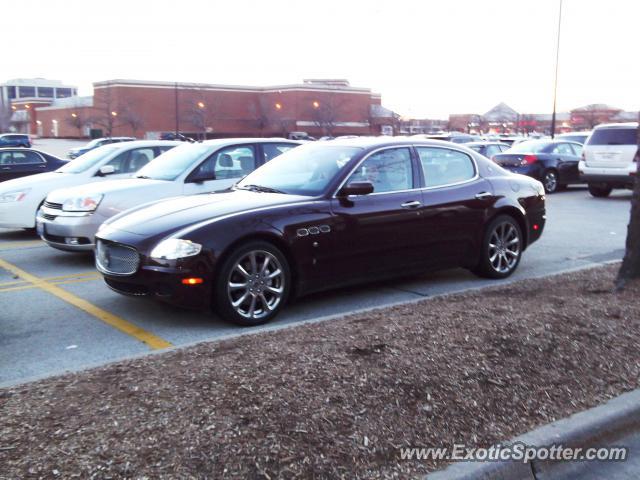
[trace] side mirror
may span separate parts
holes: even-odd
[[[206,181],[215,180],[216,180],[216,178],[215,173],[211,172],[202,171],[192,175],[188,178],[187,182],[194,183],[201,183]]]
[[[370,182],[352,182],[342,187],[338,192],[338,196],[345,197],[351,195],[366,195],[370,194],[374,192],[374,185]]]
[[[105,165],[101,167],[97,173],[97,176],[104,176],[112,174],[116,172],[115,166],[111,165]]]

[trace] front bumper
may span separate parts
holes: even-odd
[[[210,309],[214,276],[212,262],[206,253],[202,253],[193,257],[171,261],[167,261],[165,265],[157,264],[144,255],[139,254],[139,265],[135,273],[128,275],[118,275],[107,272],[96,260],[96,267],[103,276],[106,284],[113,290],[121,294],[129,296],[148,296],[173,305],[193,309]],[[194,278],[202,278],[202,283],[191,285],[182,284],[183,279]]]
[[[90,251],[94,249],[95,245],[95,235],[99,227],[107,218],[96,212],[85,214],[81,216],[66,216],[60,215],[61,211],[42,207],[38,213],[36,220],[36,228],[39,236],[51,247],[62,250],[75,252]]]

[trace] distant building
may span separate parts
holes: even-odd
[[[34,134],[36,133],[34,109],[51,104],[58,99],[66,98],[77,96],[77,86],[67,85],[57,80],[49,80],[41,78],[32,79],[16,79],[10,80],[0,85],[0,109],[10,112],[9,128],[13,131]]]
[[[395,114],[381,106],[381,96],[367,88],[352,87],[345,79],[308,79],[299,84],[264,87],[129,80],[108,80],[94,83],[94,96],[89,98],[75,97],[56,101],[37,108],[35,129],[44,137],[81,137],[90,133],[94,136],[113,135],[131,135],[148,138],[158,138],[162,133],[177,131],[196,138],[212,138],[242,136],[286,136],[294,132],[305,132],[314,137],[346,135],[376,135],[393,128]]]

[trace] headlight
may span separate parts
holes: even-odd
[[[88,212],[95,211],[103,197],[103,194],[98,195],[79,197],[67,199],[63,204],[62,209],[64,211],[73,211]]]
[[[20,190],[12,191],[4,193],[0,193],[0,203],[5,203],[22,201],[26,196],[30,189],[24,189]]]
[[[191,240],[175,239],[171,238],[161,242],[151,251],[151,258],[171,260],[193,256],[199,254],[202,248],[202,245],[189,241]]]

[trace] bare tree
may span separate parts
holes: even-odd
[[[269,127],[270,123],[269,117],[267,113],[267,104],[264,98],[260,98],[252,102],[248,107],[249,115],[260,132],[260,136],[264,138],[264,130]]]
[[[343,102],[334,94],[332,93],[324,97],[322,101],[314,101],[310,109],[311,116],[312,120],[317,127],[321,129],[323,135],[333,136],[343,107]]]
[[[128,126],[131,130],[133,137],[138,137],[137,132],[144,126],[144,122],[142,118],[134,107],[130,106],[126,106],[121,108],[122,112],[119,116],[121,121],[123,125]]]
[[[104,88],[104,96],[100,96],[98,101],[94,103],[93,111],[89,118],[87,119],[89,123],[102,127],[104,131],[104,135],[108,137],[112,136],[114,129],[122,125],[122,121],[119,117],[118,106],[110,88]],[[97,97],[94,94],[94,99]]]
[[[211,98],[205,98],[201,95],[196,93],[188,96],[182,99],[182,111],[180,116],[200,135],[202,136],[202,140],[205,140],[208,132],[212,130],[216,121],[220,116],[221,110],[221,105],[219,101]]]
[[[618,292],[623,289],[629,280],[640,278],[640,180],[637,179],[640,175],[640,128],[639,126],[637,137],[638,146],[634,158],[637,168],[635,179],[636,178],[631,201],[631,210],[627,233],[625,255],[616,279],[615,288]]]

